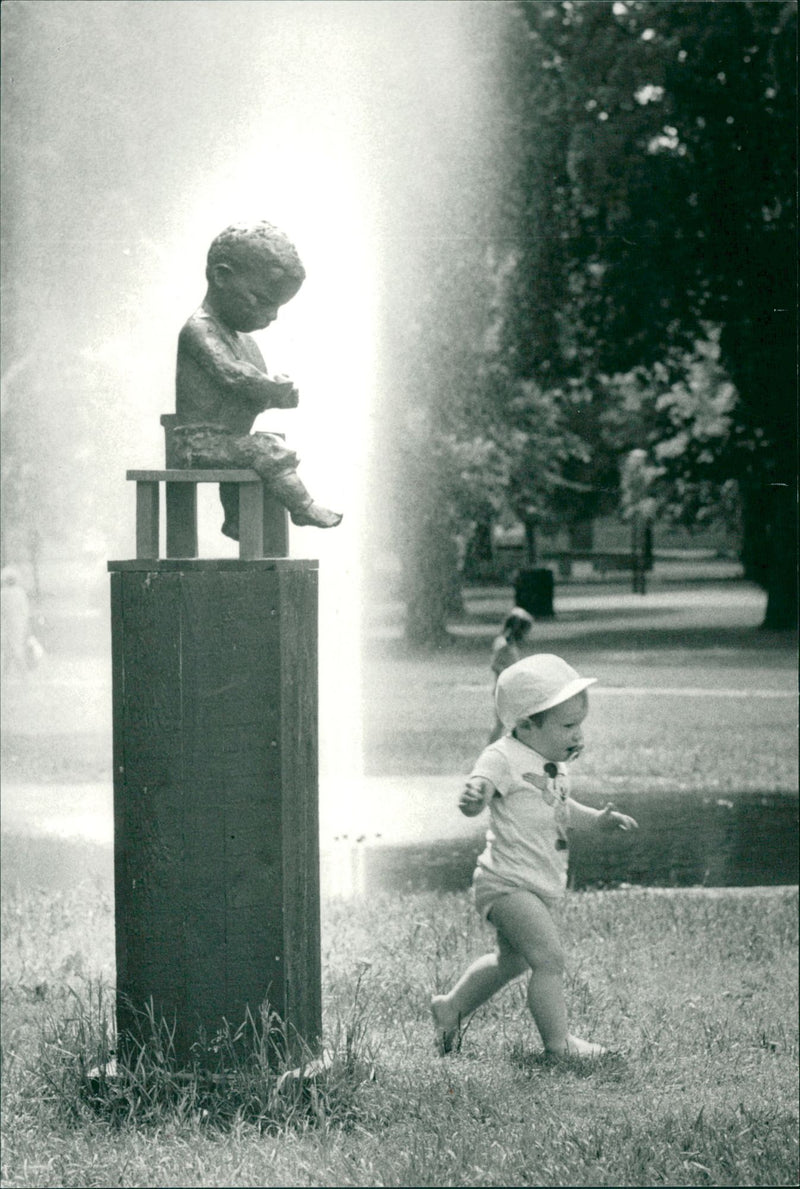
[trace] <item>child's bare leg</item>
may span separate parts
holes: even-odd
[[[525,959],[531,968],[527,998],[529,1007],[548,1053],[559,1055],[599,1056],[605,1051],[599,1046],[569,1035],[563,985],[564,959],[556,925],[546,905],[532,893],[521,891],[499,899],[492,908],[491,918],[498,930]]]
[[[520,891],[497,900],[492,909],[492,920],[498,929],[519,952],[524,955],[532,970],[528,988],[528,1004],[547,1050],[553,1052],[565,1052],[567,1043],[567,1018],[563,990],[564,959],[556,928],[550,913],[542,901],[532,893]]]
[[[440,1036],[440,1051],[449,1052],[460,1020],[465,1018],[489,999],[507,983],[525,972],[528,964],[523,957],[515,951],[505,938],[498,935],[498,946],[496,951],[483,955],[471,964],[448,994],[432,997],[431,1008],[435,1027]]]

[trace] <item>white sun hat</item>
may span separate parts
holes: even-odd
[[[583,678],[563,659],[553,654],[535,654],[524,658],[503,670],[498,679],[495,692],[495,699],[498,716],[505,727],[512,728],[520,721],[536,713],[542,712],[566,701],[596,682],[596,678]]]

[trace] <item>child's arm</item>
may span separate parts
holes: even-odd
[[[479,814],[494,794],[496,790],[493,784],[485,778],[477,777],[472,777],[466,784],[459,797],[459,808],[464,815],[471,817]]]
[[[603,810],[595,810],[590,807],[579,803],[570,798],[567,803],[569,807],[569,824],[571,828],[582,832],[586,832],[599,829],[607,831],[620,829],[626,831],[638,828],[638,824],[634,818],[616,811],[610,803],[605,806]]]
[[[212,321],[195,317],[187,322],[179,336],[179,352],[186,351],[204,371],[209,373],[220,389],[252,405],[258,412],[271,407],[288,408],[298,407],[299,394],[289,377],[271,378],[267,375],[265,366],[259,367],[256,363],[236,358]],[[262,359],[255,343],[251,342],[253,358]]]

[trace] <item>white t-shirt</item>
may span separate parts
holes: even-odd
[[[477,860],[480,868],[515,886],[529,889],[543,896],[560,896],[566,887],[568,854],[566,833],[570,823],[569,781],[564,764],[556,764],[557,776],[551,777],[544,773],[545,758],[508,734],[481,752],[471,775],[489,780],[497,791],[489,803],[491,821],[486,836],[486,847]]]

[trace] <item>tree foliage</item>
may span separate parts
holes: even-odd
[[[795,473],[796,469],[796,5],[782,0],[748,0],[701,4],[650,0],[548,3],[519,0],[529,35],[524,55],[517,55],[516,83],[528,94],[547,84],[542,116],[551,153],[552,202],[527,197],[532,160],[541,158],[542,127],[530,120],[517,204],[526,219],[534,202],[542,225],[518,260],[514,317],[508,333],[519,342],[519,367],[530,377],[554,370],[580,380],[606,409],[599,424],[612,427],[615,447],[643,445],[642,439],[623,442],[619,397],[623,388],[630,428],[646,437],[671,480],[671,500],[684,518],[713,491],[724,495],[736,479],[745,507],[745,526],[759,525],[758,537],[746,532],[746,563],[768,588],[767,625],[786,626],[793,620],[796,597]],[[534,275],[537,269],[554,272],[548,279]],[[542,314],[543,294],[552,306]]]
[[[498,194],[487,249],[442,304],[442,289],[430,307],[436,324],[417,327],[420,343],[440,336],[432,354],[439,370],[459,353],[470,361],[426,425],[429,453],[428,490],[450,492],[450,513],[442,515],[442,500],[420,518],[409,502],[409,517],[435,538],[433,524],[446,525],[444,537],[467,518],[484,519],[505,505],[533,529],[595,516],[619,486],[619,463],[633,447],[648,449],[661,513],[694,526],[712,513],[733,516],[741,506],[746,572],[768,587],[767,625],[788,626],[796,603],[796,217],[796,6],[787,0],[727,0],[702,4],[651,0],[520,0],[503,11],[511,16],[498,55],[503,83],[502,114],[494,129]],[[457,463],[468,442],[474,458],[492,459],[494,486],[486,490],[487,467],[477,466],[469,476]],[[432,553],[444,559],[441,536]],[[478,280],[488,268],[494,284]],[[472,331],[463,338],[465,311]]]

